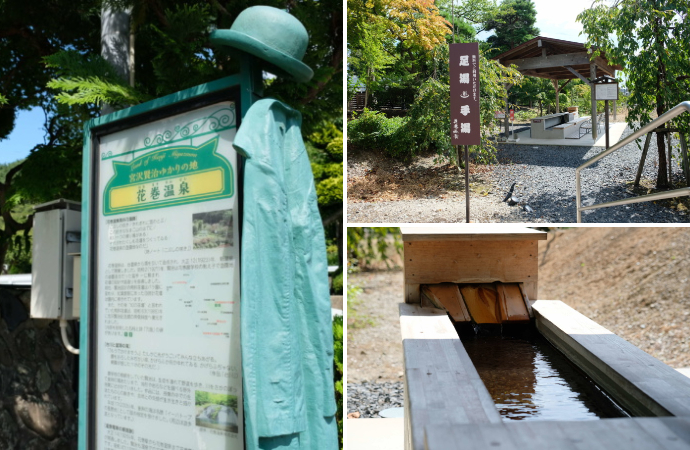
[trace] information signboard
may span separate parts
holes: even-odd
[[[595,100],[618,100],[618,83],[603,83],[599,84],[595,84]]]
[[[121,124],[92,137],[92,175],[91,232],[90,367],[89,448],[100,450],[131,449],[243,449],[243,410],[240,347],[240,205],[238,191],[238,157],[232,146],[239,116],[236,100],[226,100],[191,104],[143,122]]]
[[[480,95],[479,72],[479,56],[478,43],[450,43],[449,55],[451,126],[451,145],[477,145],[481,144],[480,125],[480,114],[479,103]]]

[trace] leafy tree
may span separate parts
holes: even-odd
[[[443,44],[450,31],[449,24],[442,16],[432,0],[348,0],[348,48],[350,68],[369,92],[379,89],[402,88],[419,85],[433,70],[429,63],[439,45]]]
[[[338,123],[342,112],[342,0],[291,2],[285,0],[257,1],[202,0],[188,1],[108,0],[114,6],[134,6],[132,30],[135,35],[135,85],[131,86],[117,75],[114,69],[100,57],[100,16],[103,0],[37,0],[29,3],[16,0],[5,0],[0,5],[0,140],[13,130],[16,111],[40,106],[46,113],[45,141],[33,149],[26,160],[8,172],[4,182],[0,183],[0,214],[6,223],[0,234],[0,265],[18,233],[28,235],[32,220],[15,219],[11,214],[12,209],[22,204],[46,201],[59,197],[80,200],[82,131],[84,121],[99,115],[99,107],[103,102],[121,108],[238,72],[238,57],[223,49],[211,48],[207,35],[212,27],[229,28],[239,12],[255,4],[266,4],[288,10],[305,24],[310,36],[310,45],[303,61],[316,71],[313,80],[303,85],[281,78],[266,80],[265,95],[277,98],[298,109],[303,115],[303,133],[308,136],[325,122]],[[331,192],[330,199],[338,196]]]
[[[399,228],[395,227],[347,227],[347,240],[348,266],[356,267],[360,269],[365,268],[375,261],[382,261],[386,263],[387,267],[390,267],[387,257],[387,253],[392,250],[402,255],[403,245]]]
[[[539,29],[535,27],[536,17],[536,10],[532,0],[505,0],[501,3],[499,12],[495,17],[487,21],[485,27],[487,31],[494,30],[495,34],[489,37],[486,41],[494,48],[490,56],[494,56],[516,47],[521,44],[539,35]]]
[[[604,52],[611,63],[621,65],[626,76],[626,84],[630,89],[627,121],[630,128],[637,129],[652,120],[651,114],[655,111],[659,116],[680,102],[687,100],[687,94],[690,89],[690,23],[687,19],[688,11],[688,1],[634,0],[618,0],[609,6],[602,0],[596,0],[590,9],[585,10],[578,16],[588,40],[587,45],[595,46],[592,58]],[[657,132],[657,144],[659,163],[657,177],[657,188],[669,187],[671,183],[667,176],[667,161],[664,149],[664,135]],[[672,128],[680,128],[686,132],[690,131],[690,117],[684,113],[672,122]]]
[[[497,16],[500,12],[498,0],[481,0],[469,1],[443,0],[438,2],[441,13],[452,25],[458,38],[455,42],[471,42],[475,40],[476,34],[486,30],[486,24]]]

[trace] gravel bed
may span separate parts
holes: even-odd
[[[349,223],[449,223],[466,222],[465,195],[448,199],[432,198],[386,202],[356,203],[348,203],[347,214]],[[484,196],[471,195],[470,202],[470,222],[526,222],[519,207],[510,207],[505,203],[501,202],[496,195]]]
[[[585,161],[603,151],[603,147],[534,146],[501,144],[497,155],[501,164],[496,165],[491,176],[497,191],[507,193],[513,182],[517,183],[514,192],[515,196],[533,209],[534,213],[523,213],[526,222],[576,222],[575,189],[575,169]],[[636,196],[630,191],[626,182],[634,180],[641,152],[634,141],[582,171],[582,190],[583,206]],[[648,223],[671,222],[688,222],[688,215],[648,202],[583,212],[583,223],[618,223],[635,222]],[[655,180],[658,160],[655,136],[651,141],[642,177]],[[682,176],[680,166],[674,168],[674,179]],[[674,167],[680,152],[676,148],[674,152]],[[631,134],[630,128],[626,128],[622,138]],[[643,145],[644,137],[638,141]]]
[[[584,162],[603,151],[603,147],[537,146],[513,144],[499,144],[497,155],[499,163],[493,166],[493,171],[472,182],[490,186],[488,194],[482,195],[471,192],[471,222],[572,223],[576,223],[575,184],[575,169]],[[433,197],[384,202],[347,203],[348,223],[456,223],[465,221],[465,196],[461,194],[447,198]],[[629,182],[635,179],[641,153],[636,143],[632,142],[582,171],[582,193],[583,205],[598,204],[640,195],[631,191]],[[690,215],[687,211],[679,211],[650,202],[583,211],[583,223],[689,223]],[[655,180],[658,163],[656,139],[653,135],[642,175],[642,179]],[[677,163],[680,159],[678,142],[674,142],[673,176],[675,181],[682,179],[682,172]],[[520,203],[512,206],[502,202],[514,182],[516,184],[513,193]],[[631,134],[631,130],[626,128],[621,139]],[[644,137],[637,141],[643,146]]]
[[[379,412],[388,408],[403,407],[403,382],[386,382],[374,383],[364,382],[360,384],[347,383],[347,407],[348,413],[356,412],[360,412],[360,418],[379,418]]]

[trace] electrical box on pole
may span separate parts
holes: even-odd
[[[81,244],[81,203],[60,199],[36,206],[33,228],[31,310],[30,314],[32,318],[55,319],[62,318],[68,320],[79,318],[79,309],[74,304],[74,254],[79,253]]]

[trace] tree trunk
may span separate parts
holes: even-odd
[[[656,41],[659,47],[657,52],[658,58],[658,68],[656,80],[656,93],[657,115],[660,116],[665,112],[665,99],[662,90],[662,81],[665,76],[665,68],[661,56],[664,51],[664,41],[658,30],[659,26],[659,20],[657,17],[654,28]],[[664,135],[661,133],[657,133],[657,148],[659,159],[656,188],[668,188],[670,184],[667,175],[667,161],[664,142]]]

